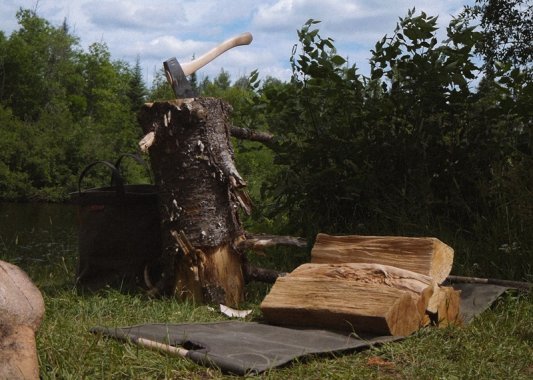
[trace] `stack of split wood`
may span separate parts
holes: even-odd
[[[441,285],[451,271],[453,260],[453,249],[435,238],[359,236],[331,236],[319,233],[312,251],[312,262],[301,266],[286,276],[279,277],[260,307],[265,317],[270,323],[286,325],[322,327],[332,329],[390,335],[406,336],[429,324],[441,326],[460,323],[459,312],[460,295],[458,291]]]

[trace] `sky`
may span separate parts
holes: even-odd
[[[232,81],[257,69],[262,77],[270,76],[284,80],[289,80],[291,72],[289,60],[294,45],[298,43],[297,31],[309,19],[321,20],[318,27],[323,38],[333,38],[338,54],[348,59],[350,64],[355,63],[363,75],[368,75],[370,51],[379,39],[393,32],[399,17],[403,17],[413,7],[432,16],[438,16],[441,40],[445,37],[445,29],[452,17],[459,14],[464,4],[473,4],[473,0],[232,0],[1,0],[0,29],[8,36],[18,28],[16,13],[18,9],[23,8],[36,10],[38,15],[58,27],[66,19],[72,34],[80,38],[80,45],[86,51],[93,42],[106,42],[113,60],[122,60],[134,65],[138,56],[145,80],[150,87],[155,72],[160,70],[164,61],[175,56],[179,62],[186,62],[201,55],[227,39],[244,32],[249,32],[254,36],[251,45],[237,47],[228,51],[198,71],[197,75],[200,80],[206,77],[215,78],[223,69],[229,73]]]

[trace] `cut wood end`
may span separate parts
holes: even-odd
[[[419,306],[419,297],[407,292],[398,298],[396,302],[389,310],[385,317],[390,330],[391,335],[396,336],[408,336],[417,331],[422,326],[423,318],[423,314],[420,314]]]
[[[439,284],[443,283],[451,272],[453,264],[454,256],[454,252],[453,248],[452,248],[441,241],[439,239],[433,238],[433,256],[432,265],[430,269],[429,275]]]
[[[460,312],[460,291],[456,290],[451,287],[447,287],[437,286],[434,293],[429,302],[427,308],[427,314],[430,322],[439,327],[443,327],[451,325],[461,325],[462,323]]]

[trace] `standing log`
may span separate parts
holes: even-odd
[[[348,264],[304,264],[286,276],[277,279],[269,294],[265,298],[260,307],[266,319],[273,324],[304,326],[323,327],[332,329],[406,336],[417,330],[423,323],[426,309],[436,284],[427,276],[385,265],[361,264],[346,263]]]
[[[243,233],[238,214],[239,206],[249,213],[250,202],[244,189],[246,184],[235,168],[230,137],[229,114],[232,108],[222,100],[211,98],[196,98],[146,104],[139,112],[139,121],[146,136],[141,143],[149,152],[156,183],[160,189],[163,255],[162,262],[164,269],[163,277],[157,286],[164,294],[177,294],[181,297],[193,299],[198,302],[219,303],[235,306],[242,301],[244,282],[242,270],[243,258],[235,248],[236,241],[242,240]]]
[[[381,236],[361,236],[357,235],[347,236],[332,236],[321,233],[317,235],[315,244],[311,252],[311,263],[370,263],[388,265],[408,270],[431,277],[439,284],[443,282],[452,270],[454,250],[436,238],[421,237],[423,238],[409,237]]]

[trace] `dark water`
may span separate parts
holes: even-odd
[[[17,265],[28,272],[43,274],[52,272],[59,266],[63,267],[63,273],[70,274],[77,259],[77,214],[75,206],[63,204],[15,203],[0,203],[0,259]]]

